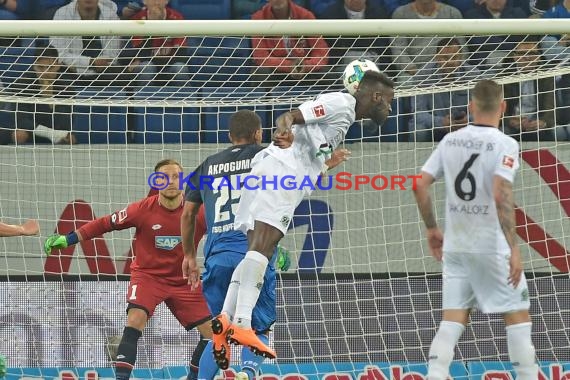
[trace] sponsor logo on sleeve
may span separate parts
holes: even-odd
[[[325,116],[325,109],[323,105],[319,105],[312,108],[313,112],[316,118]]]
[[[510,156],[506,155],[503,158],[502,165],[507,168],[511,168],[511,170],[514,166],[514,158]]]
[[[126,208],[122,210],[121,210],[118,212],[113,213],[111,216],[111,222],[114,226],[115,225],[122,223],[127,217],[127,212]]]

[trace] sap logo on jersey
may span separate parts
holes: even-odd
[[[161,249],[169,250],[173,250],[177,245],[181,243],[181,237],[179,236],[156,236],[155,239],[155,247]]]

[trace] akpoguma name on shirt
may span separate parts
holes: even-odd
[[[250,163],[251,159],[246,159],[224,163],[209,165],[208,168],[208,176],[223,174],[221,173],[226,173],[242,171],[250,169]]]

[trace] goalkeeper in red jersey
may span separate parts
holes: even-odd
[[[134,259],[131,265],[131,277],[127,297],[127,322],[117,351],[116,368],[116,380],[128,380],[136,361],[137,351],[137,343],[148,320],[153,315],[155,308],[163,301],[183,327],[189,331],[196,326],[202,337],[193,354],[188,379],[195,379],[201,354],[212,335],[210,322],[211,316],[200,286],[194,291],[183,277],[182,268],[183,254],[181,240],[180,220],[184,206],[184,192],[178,189],[178,175],[184,170],[179,163],[174,160],[167,159],[159,162],[155,167],[155,172],[164,172],[169,178],[169,185],[157,194],[132,203],[125,208],[112,214],[97,219],[66,235],[55,235],[48,238],[44,245],[45,253],[50,255],[53,249],[61,249],[85,240],[92,239],[108,232],[135,227],[136,231],[133,246]],[[205,223],[202,209],[197,229],[194,235],[194,244],[197,246],[205,231]]]

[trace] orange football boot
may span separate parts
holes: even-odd
[[[229,368],[231,357],[231,348],[229,344],[227,333],[231,324],[226,314],[220,314],[212,320],[212,327],[213,335],[212,339],[213,345],[213,352],[215,360],[220,369],[224,370]]]
[[[248,348],[256,355],[271,359],[275,359],[276,355],[275,351],[263,343],[258,337],[255,333],[253,329],[248,329],[239,327],[233,323],[228,330],[227,334],[229,342],[234,344],[241,345]]]

